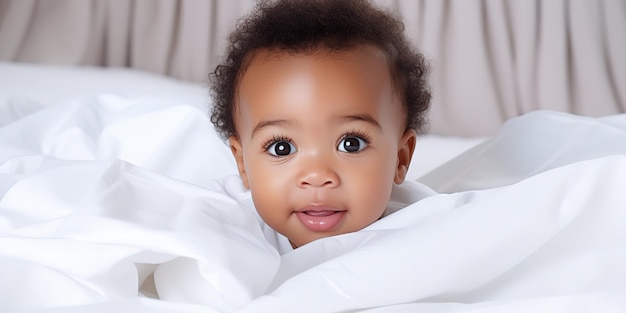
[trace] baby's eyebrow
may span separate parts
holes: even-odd
[[[343,122],[358,121],[365,122],[372,125],[377,128],[382,130],[382,128],[375,118],[368,114],[356,114],[354,115],[343,115],[338,117],[339,120]],[[294,123],[289,120],[279,119],[275,120],[270,120],[260,121],[253,129],[251,134],[251,138],[253,138],[257,132],[266,127],[271,126],[280,126],[285,127]]]
[[[362,121],[370,124],[380,129],[382,129],[382,128],[375,118],[368,114],[359,114],[355,115],[346,115],[338,117],[342,120],[349,121]]]
[[[281,119],[279,120],[272,120],[260,121],[254,128],[251,134],[251,138],[254,137],[255,133],[256,133],[262,129],[262,128],[270,126],[286,126],[292,123],[289,120],[285,120]]]

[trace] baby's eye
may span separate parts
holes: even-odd
[[[358,137],[352,136],[345,136],[340,142],[338,146],[338,150],[342,152],[346,152],[351,153],[359,152],[367,147],[367,145],[366,141]]]
[[[276,141],[268,146],[267,148],[267,152],[272,155],[275,156],[286,156],[296,152],[296,150],[295,146],[291,143],[287,141]]]

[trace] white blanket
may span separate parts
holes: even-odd
[[[436,189],[457,188],[453,192],[434,195],[418,201],[416,192],[424,187],[412,181],[394,190],[393,202],[407,203],[407,207],[356,233],[319,240],[281,256],[267,240],[250,202],[250,194],[242,188],[227,149],[212,131],[202,110],[164,100],[128,100],[108,95],[44,109],[8,122],[0,131],[0,312],[348,312],[358,310],[381,312],[623,312],[626,308],[626,123],[626,114],[597,119],[541,111],[517,119],[504,126],[495,138],[450,161],[423,178],[424,183],[439,171]],[[480,177],[480,187],[463,188]],[[459,173],[459,162],[464,162],[469,170]],[[529,136],[538,131],[546,136]],[[488,159],[491,167],[479,162]],[[494,169],[479,175],[483,168]]]

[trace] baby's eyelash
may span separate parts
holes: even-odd
[[[342,139],[348,137],[357,137],[362,139],[365,143],[370,144],[372,139],[372,138],[367,132],[354,129],[356,130],[354,130],[347,132],[341,137]]]
[[[262,144],[263,151],[267,151],[272,144],[279,142],[287,142],[292,143],[292,140],[289,138],[285,136],[279,135],[272,135],[269,139],[265,141],[263,145]]]

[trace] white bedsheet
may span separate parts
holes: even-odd
[[[410,205],[356,233],[319,240],[282,256],[266,241],[250,203],[250,197],[236,176],[213,180],[236,172],[228,151],[211,130],[201,109],[166,99],[127,99],[112,95],[103,95],[43,109],[8,122],[0,130],[0,312],[348,312],[352,311],[389,312],[623,312],[626,308],[626,143],[626,114],[596,119],[551,112],[537,112],[511,121],[492,139],[445,164],[423,178],[434,182],[433,173],[439,172],[437,187],[460,189],[416,201],[412,192],[420,186],[411,182],[396,190],[393,199]],[[479,175],[484,157],[495,170]],[[467,162],[468,172],[459,172],[459,162]],[[464,189],[480,177],[480,186]],[[553,135],[523,137],[534,132]]]

